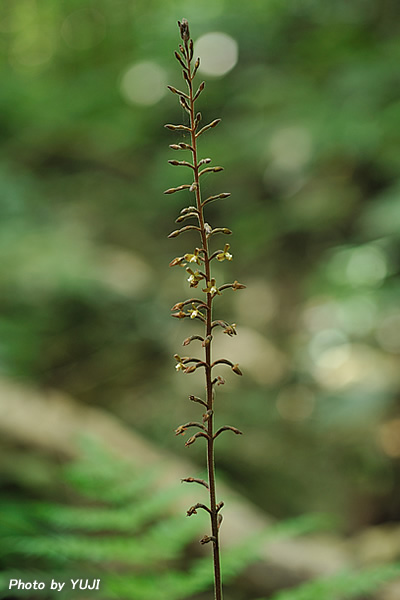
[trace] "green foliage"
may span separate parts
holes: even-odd
[[[345,572],[329,577],[321,578],[301,585],[293,589],[283,591],[273,596],[270,600],[356,600],[370,595],[379,590],[383,585],[400,576],[400,563],[397,563],[365,569],[357,572]]]
[[[51,578],[69,582],[69,578],[101,578],[101,592],[96,592],[101,597],[132,598],[139,599],[162,598],[166,587],[170,590],[168,598],[183,598],[183,589],[190,592],[207,588],[213,579],[211,573],[196,577],[191,588],[191,579],[182,569],[182,561],[188,545],[197,536],[202,525],[201,521],[171,516],[171,502],[177,494],[167,490],[161,490],[156,486],[157,472],[142,470],[110,455],[99,447],[86,441],[86,458],[65,468],[55,492],[63,488],[70,502],[8,499],[2,503],[1,518],[2,544],[0,550],[0,561],[3,566],[1,581],[2,598],[6,596],[9,578],[20,578],[24,581],[32,579],[49,582]],[[64,592],[35,591],[29,592],[40,597],[63,596]],[[12,593],[24,595],[24,590]]]
[[[35,580],[46,582],[46,589],[52,579],[67,583],[62,591],[30,590],[30,596],[40,598],[71,597],[70,579],[101,579],[100,590],[91,592],[99,599],[156,600],[182,600],[194,594],[210,589],[213,579],[212,564],[208,556],[198,557],[192,547],[207,527],[206,515],[199,514],[189,519],[173,515],[171,507],[180,489],[160,489],[157,483],[158,474],[156,470],[148,471],[112,455],[91,439],[84,439],[84,457],[64,467],[52,484],[51,498],[43,501],[33,498],[23,500],[10,496],[2,501],[0,516],[1,543],[0,548],[0,598],[9,598],[8,582],[12,577],[26,582]],[[325,518],[310,515],[280,523],[249,537],[223,554],[224,579],[227,584],[236,577],[250,564],[258,559],[260,544],[277,539],[297,536],[331,525]],[[23,598],[27,591],[13,589],[13,596]]]

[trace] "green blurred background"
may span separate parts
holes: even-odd
[[[225,167],[223,173],[204,177],[203,194],[232,191],[230,199],[211,204],[206,217],[213,225],[231,227],[232,263],[215,266],[219,279],[242,281],[248,288],[216,299],[216,317],[237,323],[238,337],[216,340],[215,351],[241,364],[245,377],[227,376],[227,384],[218,389],[218,422],[233,424],[246,432],[242,439],[222,438],[217,453],[218,470],[228,484],[268,514],[281,519],[314,512],[331,513],[346,536],[372,525],[397,522],[400,517],[400,308],[399,304],[400,168],[400,6],[397,0],[255,0],[246,4],[237,0],[178,1],[174,0],[3,0],[0,4],[0,217],[0,376],[40,389],[58,389],[86,405],[101,406],[158,447],[195,460],[203,468],[203,448],[184,449],[172,432],[177,425],[198,416],[197,408],[186,401],[188,393],[201,394],[202,378],[175,372],[173,354],[181,350],[181,341],[200,326],[170,319],[170,305],[189,296],[184,270],[167,268],[171,258],[194,249],[195,237],[166,238],[180,209],[187,204],[185,193],[163,196],[164,189],[188,182],[188,173],[169,167],[167,160],[176,157],[167,145],[182,140],[162,127],[164,123],[180,123],[186,117],[166,85],[184,86],[173,53],[179,41],[176,20],[186,16],[202,62],[198,80],[206,79],[206,88],[198,102],[205,123],[222,117],[221,125],[201,138],[200,153]]]

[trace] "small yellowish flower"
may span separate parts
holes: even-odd
[[[216,294],[221,295],[221,293],[216,285],[216,281],[215,278],[213,278],[208,282],[207,283],[207,287],[203,289],[203,292],[210,293],[213,298]]]
[[[186,270],[189,274],[189,276],[187,280],[189,283],[191,288],[192,287],[197,287],[199,282],[201,281],[202,277],[198,271],[193,272],[191,268],[187,266]]]
[[[170,267],[178,265],[180,266],[184,266],[187,264],[183,262],[185,261],[184,257],[177,257],[173,259],[169,264]]]
[[[193,255],[189,253],[184,255],[184,259],[188,261],[190,263],[196,263],[200,265],[199,249],[197,247],[194,251]]]
[[[179,355],[175,354],[174,357],[176,359],[177,363],[175,367],[175,368],[177,372],[181,370],[183,371],[187,368],[186,367],[182,362],[183,360]]]
[[[188,311],[190,314],[190,318],[193,319],[197,317],[198,316],[204,316],[198,308],[193,302],[192,305],[193,308]]]
[[[235,335],[237,335],[236,326],[236,324],[234,323],[229,325],[227,325],[224,330],[223,328],[223,333],[225,333],[229,335],[231,337]]]
[[[216,257],[218,261],[222,261],[226,259],[227,260],[231,261],[233,257],[228,251],[230,247],[230,245],[229,244],[225,244],[223,252],[219,253]]]

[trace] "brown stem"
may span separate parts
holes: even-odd
[[[214,579],[214,594],[215,600],[222,600],[222,586],[220,560],[218,517],[216,498],[215,465],[214,452],[214,423],[213,412],[210,412],[210,416],[207,421],[207,462],[210,505],[210,513],[213,544]],[[197,151],[196,126],[197,126],[194,108],[193,79],[194,75],[191,68],[191,60],[187,42],[185,42],[187,63],[188,77],[190,120],[191,142],[193,159],[194,185],[199,221],[200,233],[202,244],[206,282],[211,281],[209,248],[204,219],[199,178],[199,165]],[[213,394],[211,368],[211,342],[205,346],[206,403],[208,411],[213,411]],[[211,336],[212,324],[212,294],[208,293],[205,329],[205,337]]]

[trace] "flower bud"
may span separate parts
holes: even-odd
[[[170,188],[164,191],[164,194],[171,194],[184,189],[189,189],[190,187],[190,185],[188,184],[184,184],[175,188]]]
[[[190,110],[188,105],[184,97],[182,96],[181,95],[179,101],[181,105],[186,111],[190,113]]]
[[[181,125],[167,124],[163,126],[168,129],[173,131],[180,130],[181,130],[189,132],[192,130],[190,128],[184,125]]]
[[[246,287],[245,285],[241,284],[237,281],[235,280],[233,284],[232,283],[232,288],[234,291],[242,289],[245,289]]]
[[[182,40],[186,42],[189,41],[190,36],[189,27],[187,19],[183,18],[181,22],[179,21],[178,20],[178,25],[180,29],[180,33]]]
[[[167,87],[171,92],[180,96],[184,96],[184,97],[188,98],[187,94],[186,94],[183,92],[172,86],[168,85],[167,86]]]
[[[182,59],[177,51],[175,51],[175,54],[174,52],[176,58],[183,68],[184,69],[186,69],[186,65],[184,63]],[[185,74],[185,70],[183,73]]]
[[[171,309],[172,310],[179,310],[183,308],[184,304],[184,302],[179,302],[175,304]]]
[[[235,364],[231,367],[232,371],[238,375],[242,376],[242,373],[240,369],[238,364],[237,363]]]
[[[206,402],[205,402],[199,398],[195,396],[191,395],[190,397],[189,395],[189,400],[190,400],[197,403],[201,404],[206,407],[208,407],[207,406]]]
[[[185,312],[181,310],[179,312],[175,313],[174,312],[171,316],[176,318],[181,319],[185,318],[187,316]]]
[[[180,212],[180,214],[184,214],[188,212],[197,211],[197,210],[195,206],[184,207]]]
[[[198,58],[197,57],[193,71],[192,77],[194,77],[200,65],[200,59]]]
[[[184,257],[177,257],[173,259],[169,264],[170,267],[177,266],[175,265],[185,266],[184,263]]]
[[[199,96],[204,89],[205,85],[205,81],[201,82],[197,91],[193,99],[195,102]]]
[[[203,545],[215,540],[216,539],[212,536],[205,535],[200,541],[200,545],[201,544]]]

